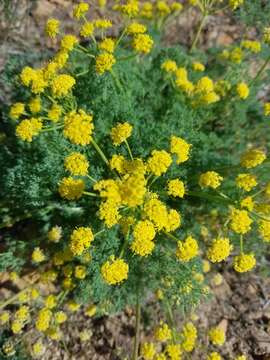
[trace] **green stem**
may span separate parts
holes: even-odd
[[[105,229],[103,229],[94,234],[94,238],[99,235],[105,231]]]
[[[118,39],[118,40],[116,44],[115,49],[117,48],[124,36],[127,30],[127,27],[125,27],[120,36]]]
[[[168,300],[166,299],[165,298],[164,302],[167,309],[168,318],[170,326],[172,330],[172,334],[174,342],[176,342],[175,334],[175,330],[176,326],[175,328],[174,318],[173,314],[172,309]]]
[[[204,12],[201,20],[199,24],[199,25],[198,29],[191,46],[190,51],[191,52],[195,49],[200,36],[202,30],[208,15],[206,12]]]
[[[128,244],[129,236],[129,229],[128,231],[125,238],[124,242],[121,249],[119,257],[121,258],[123,255]]]
[[[109,166],[109,162],[107,158],[103,152],[93,138],[92,139],[92,144],[102,159],[106,164],[107,165]]]
[[[83,194],[93,197],[100,197],[100,196],[94,193],[85,191],[84,190]]]
[[[95,183],[98,181],[96,180],[88,174],[87,173],[87,177],[92,181]]]
[[[137,292],[136,310],[136,314],[135,333],[134,344],[133,349],[132,360],[136,360],[138,359],[139,347],[140,329],[141,313],[141,309],[139,299],[139,292]]]
[[[132,161],[133,160],[134,160],[130,147],[127,140],[125,140],[125,143],[127,147],[129,155]]]
[[[213,201],[222,202],[227,204],[232,202],[220,196],[216,196],[210,195],[206,193],[195,191],[188,191],[187,196],[198,197],[203,199],[207,199]]]
[[[243,235],[240,235],[240,250],[242,254],[244,252],[243,247]]]
[[[111,68],[110,72],[112,76],[116,86],[120,92],[123,92],[124,90],[118,78],[112,69]]]
[[[261,67],[258,71],[256,75],[251,81],[249,84],[249,86],[252,86],[259,78],[266,68],[268,64],[270,61],[270,56],[269,56]]]
[[[132,55],[120,58],[117,59],[117,61],[124,61],[134,58],[138,56],[138,54],[132,54]]]

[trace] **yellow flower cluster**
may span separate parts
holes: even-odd
[[[207,356],[207,360],[222,360],[221,356],[216,352],[212,352]]]
[[[235,270],[236,271],[241,273],[250,271],[251,270],[255,267],[256,263],[256,258],[255,260],[254,254],[250,253],[250,254],[241,253],[240,255],[234,257],[234,261],[233,265]]]
[[[153,250],[154,248],[154,244],[153,240],[156,234],[154,226],[151,221],[147,220],[143,220],[145,221],[140,221],[136,224],[134,228],[133,235],[134,239],[131,245],[131,250],[136,254],[142,256],[146,256],[150,254]]]
[[[80,3],[74,7],[73,12],[73,16],[77,19],[79,19],[84,16],[89,9],[89,4],[84,2],[82,2]]]
[[[199,184],[202,188],[209,187],[215,189],[220,186],[221,183],[223,179],[217,172],[213,171],[208,171],[208,172],[201,174],[199,180]]]
[[[25,104],[23,103],[18,102],[16,103],[15,103],[11,106],[9,114],[11,118],[16,120],[24,113],[25,109]]]
[[[182,242],[183,241],[178,241],[177,246],[176,255],[178,259],[184,262],[188,262],[189,261],[193,258],[197,256],[198,254],[199,249],[197,241],[191,236],[189,236]]]
[[[236,179],[236,183],[238,187],[243,189],[248,192],[252,190],[257,184],[256,176],[255,176],[251,174],[239,174]]]
[[[241,160],[240,162],[242,167],[249,169],[249,168],[253,168],[261,164],[266,158],[266,156],[264,152],[258,149],[253,149],[246,152],[241,156]]]
[[[265,242],[270,242],[270,221],[266,220],[261,220],[259,223],[259,232]]]
[[[237,93],[240,98],[241,99],[245,100],[249,95],[249,91],[250,92],[247,84],[243,82],[242,82],[237,85],[237,90],[236,88]]]
[[[70,238],[70,242],[69,246],[71,251],[74,255],[81,255],[84,251],[86,249],[90,247],[91,243],[94,239],[94,236],[90,227],[79,227],[73,231]]]
[[[54,78],[51,85],[52,87],[52,92],[55,97],[57,97],[66,96],[75,84],[76,83],[75,79],[71,76],[66,74],[60,74]]]
[[[244,0],[229,0],[229,4],[232,9],[234,10],[236,9],[244,3]]]
[[[148,54],[151,50],[153,46],[154,43],[151,37],[147,34],[136,34],[133,40],[132,46],[136,52],[144,54]]]
[[[157,328],[155,330],[154,336],[157,341],[161,341],[162,342],[170,340],[172,337],[172,332],[168,325],[165,323],[161,322]]]
[[[165,173],[168,169],[172,162],[172,160],[170,154],[164,150],[159,151],[157,150],[153,150],[151,154],[151,156],[148,160],[147,165],[150,172],[157,176],[160,176]]]
[[[32,261],[36,263],[39,263],[45,260],[46,258],[42,250],[38,247],[36,247],[33,252],[32,255]]]
[[[177,179],[173,179],[168,182],[168,195],[170,195],[174,197],[178,197],[183,198],[185,193],[185,188],[184,184],[181,180]]]
[[[250,231],[252,222],[254,222],[252,220],[249,216],[247,211],[245,210],[240,210],[233,208],[231,212],[231,221],[230,226],[233,231],[239,234],[244,234]]]
[[[42,308],[38,313],[37,319],[36,322],[36,326],[37,330],[41,332],[45,332],[49,327],[52,316],[52,311],[46,308]]]
[[[96,62],[95,67],[97,73],[101,75],[105,73],[103,72],[109,71],[111,70],[116,61],[115,57],[110,53],[107,52],[99,54],[96,58]]]
[[[104,281],[110,285],[116,285],[127,279],[128,275],[129,267],[128,265],[123,259],[119,258],[114,258],[114,256],[110,256],[112,257],[102,265],[101,269],[101,273],[104,280]]]
[[[140,354],[145,360],[153,360],[156,353],[156,349],[154,344],[152,343],[144,342],[141,347]]]
[[[207,257],[210,261],[214,263],[223,261],[224,260],[229,256],[231,251],[232,251],[233,247],[230,243],[230,240],[227,238],[216,238],[218,239],[214,239],[210,247],[207,252]]]
[[[55,38],[59,31],[59,26],[60,24],[58,20],[53,18],[52,18],[47,21],[45,29],[46,34],[51,38]]]
[[[80,110],[77,112],[73,111],[67,114],[64,119],[64,128],[63,133],[66,138],[74,144],[83,146],[87,145],[91,142],[92,138],[92,134],[94,127],[92,120],[93,120],[93,117],[82,110]]]
[[[132,130],[132,125],[131,125],[127,122],[123,123],[119,123],[114,127],[112,129],[110,134],[114,145],[117,146],[124,142],[131,136]]]
[[[261,50],[261,43],[257,41],[247,40],[245,40],[241,42],[241,47],[242,47],[249,50],[253,53],[259,53]]]
[[[31,119],[26,119],[21,121],[19,125],[16,128],[16,135],[21,139],[24,141],[31,142],[33,138],[33,137],[38,135],[42,129],[42,123],[41,119],[37,118],[29,118]]]
[[[58,189],[60,196],[68,200],[74,200],[79,199],[82,195],[85,189],[85,184],[83,180],[79,179],[74,179],[71,177],[64,177],[60,182],[58,188]]]
[[[175,61],[168,59],[169,60],[164,61],[161,66],[161,70],[162,68],[165,72],[170,73],[175,73],[177,70],[177,65]]]
[[[182,163],[188,160],[189,158],[189,153],[192,145],[187,143],[184,139],[180,138],[181,137],[172,136],[171,139],[170,150],[172,154],[176,154],[177,157],[176,162],[178,164]]]
[[[83,176],[87,175],[88,171],[89,164],[85,156],[84,155],[77,152],[73,152],[75,153],[72,153],[68,156],[65,159],[64,165],[66,170],[67,170],[73,175],[79,175]]]
[[[197,338],[197,330],[195,326],[194,326],[192,322],[189,322],[184,325],[183,330],[181,334],[184,340],[182,341],[181,345],[182,349],[186,352],[192,352],[195,347]]]
[[[214,345],[222,346],[225,343],[226,339],[224,331],[220,328],[219,327],[215,327],[211,329],[210,329],[208,333],[209,339]]]

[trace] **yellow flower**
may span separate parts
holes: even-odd
[[[9,320],[10,319],[10,315],[8,311],[5,311],[1,313],[0,316],[0,324],[2,325],[6,324]]]
[[[181,353],[182,355],[181,346],[180,344],[168,344],[165,349],[166,351],[166,352],[171,360],[177,360],[181,359]]]
[[[109,38],[105,38],[105,39],[101,41],[98,45],[99,49],[105,51],[110,52],[108,53],[113,53],[114,51],[115,45],[115,41],[113,39]]]
[[[247,360],[247,357],[244,355],[240,355],[238,356],[233,360]]]
[[[35,114],[39,112],[40,112],[41,108],[41,101],[40,97],[36,97],[30,100],[29,105],[28,105],[31,112],[31,113]]]
[[[65,137],[69,139],[73,144],[80,145],[84,146],[89,144],[92,139],[92,134],[94,127],[93,122],[92,124],[93,117],[82,110],[79,110],[79,112],[72,111],[65,116],[64,121],[64,129],[63,133]]]
[[[51,108],[50,108],[48,112],[48,116],[49,120],[53,121],[51,122],[55,122],[59,121],[61,115],[63,110],[61,106],[57,104],[53,104]]]
[[[166,323],[160,322],[159,326],[155,329],[155,334],[154,334],[156,341],[164,342],[170,340],[172,337],[172,332],[168,325]]]
[[[55,38],[56,36],[59,32],[59,20],[52,18],[47,21],[47,23],[45,29],[46,34],[51,38]]]
[[[215,189],[220,186],[221,183],[223,179],[217,172],[213,171],[208,171],[208,172],[201,174],[199,180],[199,184],[201,188],[209,187]]]
[[[63,37],[61,41],[61,50],[70,51],[72,51],[74,47],[78,42],[78,39],[73,35],[68,34]]]
[[[42,332],[46,331],[49,327],[52,314],[51,310],[50,310],[46,308],[42,308],[38,313],[37,319],[35,324],[38,331]]]
[[[172,159],[169,153],[164,150],[159,151],[157,150],[153,150],[151,154],[151,157],[149,158],[147,163],[149,171],[153,173],[154,175],[159,176],[160,176],[166,172],[170,166],[172,162]]]
[[[92,304],[93,305],[90,305],[86,308],[85,313],[88,317],[91,317],[95,315],[97,311],[97,309],[96,305]]]
[[[97,28],[106,29],[112,27],[112,22],[110,20],[106,19],[96,19],[94,23],[95,27]]]
[[[229,0],[229,4],[232,9],[233,10],[234,10],[244,3],[244,0]]]
[[[181,222],[181,217],[179,213],[176,210],[172,209],[167,213],[167,221],[165,225],[165,231],[168,232],[175,231],[179,226],[180,228]]]
[[[93,23],[91,22],[85,22],[82,26],[80,30],[80,35],[85,38],[92,36],[94,32],[95,27]]]
[[[270,102],[268,102],[264,104],[264,114],[265,116],[269,116],[270,114]]]
[[[141,7],[140,14],[142,17],[147,19],[151,19],[153,15],[153,4],[151,2],[147,1],[143,3],[142,2]]]
[[[181,180],[177,179],[173,179],[168,182],[168,195],[170,195],[174,197],[178,197],[183,198],[185,193],[185,188],[184,184]]]
[[[58,189],[60,196],[68,200],[74,200],[78,199],[82,196],[83,192],[85,189],[85,184],[83,180],[79,179],[74,179],[71,177],[65,177],[60,181]]]
[[[166,207],[159,199],[153,198],[144,203],[144,209],[143,209],[145,214],[149,219],[149,220],[153,222],[157,229],[160,230],[167,227],[168,215]]]
[[[177,71],[177,65],[175,61],[169,59],[165,61],[164,61],[161,66],[161,70],[162,68],[165,72],[169,73],[173,73]]]
[[[247,197],[241,200],[241,204],[240,202],[241,208],[244,208],[248,210],[248,211],[252,211],[254,207],[254,205],[253,198],[250,196]]]
[[[207,360],[222,360],[221,356],[216,352],[212,352],[207,356]]]
[[[16,136],[17,136],[24,141],[31,142],[33,138],[33,136],[37,136],[41,130],[42,128],[42,122],[40,118],[29,118],[31,119],[26,119],[21,121],[21,123],[17,125],[16,130]]]
[[[233,208],[231,214],[231,222],[230,226],[233,231],[240,234],[244,234],[248,232],[251,228],[252,220],[249,216],[247,211],[245,210],[240,210]]]
[[[91,244],[94,239],[94,236],[92,231],[90,227],[79,227],[73,231],[70,238],[70,242],[69,247],[73,255],[81,255],[84,251],[85,249],[89,248]]]
[[[25,109],[25,105],[23,103],[17,102],[19,103],[15,103],[11,106],[9,114],[12,119],[17,119],[24,113]]]
[[[244,48],[249,50],[254,53],[259,53],[261,50],[261,46],[260,42],[257,41],[245,40],[241,42],[241,46]]]
[[[159,15],[163,17],[163,16],[167,16],[171,12],[170,8],[166,2],[167,1],[157,1],[156,6],[157,10],[159,13]]]
[[[62,228],[58,226],[53,226],[55,227],[52,227],[50,231],[48,233],[48,239],[49,241],[57,243],[61,238],[62,236]]]
[[[171,139],[170,152],[177,155],[177,158],[176,163],[179,164],[184,162],[188,160],[189,158],[189,153],[191,146],[191,144],[188,144],[184,139],[174,136],[172,136]]]
[[[77,302],[70,300],[72,301],[69,301],[67,305],[68,309],[72,312],[74,312],[78,311],[81,305],[79,303],[75,303]]]
[[[72,175],[79,175],[83,176],[87,175],[88,171],[89,164],[85,156],[86,155],[81,154],[77,152],[73,152],[75,153],[72,153],[68,156],[65,159],[64,166],[65,164],[65,169],[69,171]]]
[[[196,71],[201,72],[205,71],[205,67],[202,63],[196,62],[195,61],[192,65],[193,70]]]
[[[42,250],[38,247],[36,247],[33,252],[32,255],[32,261],[36,263],[39,263],[45,260],[46,258]]]
[[[214,91],[214,85],[213,80],[206,76],[204,76],[197,82],[196,87],[196,92],[203,93],[210,93]]]
[[[216,345],[221,346],[225,343],[226,339],[224,331],[220,328],[219,327],[215,327],[215,328],[210,329],[208,333],[209,338],[212,343],[212,344]]]
[[[147,34],[138,34],[134,37],[133,41],[132,46],[136,52],[146,54],[150,52],[152,48],[154,43],[151,37]]]
[[[24,324],[20,321],[15,320],[15,322],[14,320],[11,324],[11,329],[14,335],[15,334],[19,334],[24,326]]]
[[[187,262],[198,255],[199,249],[197,241],[191,236],[189,236],[182,242],[183,241],[178,241],[177,244],[178,247],[176,251],[176,255],[178,259],[184,262]]]
[[[86,276],[86,270],[85,266],[79,265],[80,266],[76,266],[75,269],[75,278],[80,279],[84,279]]]
[[[118,155],[114,154],[110,160],[110,167],[112,170],[116,169],[119,174],[123,174],[125,171],[125,160],[124,156],[120,155]]]
[[[154,226],[151,221],[147,220],[143,220],[145,221],[140,221],[136,224],[134,228],[133,235],[134,239],[131,245],[131,250],[138,255],[143,256],[148,256],[153,250],[155,245],[154,244],[152,240],[154,239],[156,233],[155,232]]]
[[[266,44],[270,44],[270,27],[266,27],[268,28],[264,28],[263,33],[263,40]]]
[[[61,311],[59,311],[55,313],[55,319],[56,323],[61,324],[67,320],[67,316],[65,312]]]
[[[137,22],[134,22],[129,25],[128,24],[127,30],[126,30],[128,34],[141,34],[145,33],[147,29],[146,26]]]
[[[241,273],[250,271],[251,270],[255,267],[256,263],[256,260],[253,253],[247,254],[242,253],[239,255],[234,257],[234,261],[233,264],[234,270]]]
[[[74,6],[73,13],[74,18],[79,19],[84,16],[89,9],[89,4],[84,2],[82,2]]]
[[[202,269],[204,273],[208,273],[211,269],[211,265],[209,261],[204,259],[203,258],[202,265]]]
[[[146,342],[142,344],[140,351],[140,355],[146,360],[153,360],[156,353],[155,344]]]
[[[180,11],[183,9],[183,5],[182,4],[177,2],[173,2],[171,5],[171,9],[173,12]]]
[[[246,152],[241,156],[241,166],[245,168],[253,168],[261,164],[266,158],[266,156],[264,152],[258,149],[254,149]]]
[[[229,256],[231,251],[232,251],[233,247],[230,243],[229,239],[227,238],[216,238],[218,239],[214,239],[212,244],[210,248],[208,249],[207,253],[207,257],[210,261],[214,263],[223,261],[224,260]]]
[[[184,339],[182,343],[181,344],[182,349],[187,352],[191,352],[194,349],[197,337],[197,330],[195,326],[194,326],[192,322],[189,322],[184,325],[182,334],[181,334]]]
[[[259,232],[265,242],[270,242],[270,219],[269,221],[265,220],[261,220],[259,223]]]
[[[119,222],[119,221],[121,217],[118,211],[118,207],[113,203],[110,201],[104,201],[106,202],[102,202],[99,208],[99,217],[102,221],[103,219],[105,224],[108,228],[110,228]]]
[[[36,78],[36,71],[32,68],[27,66],[25,67],[24,67],[20,75],[20,78],[23,85],[28,86],[30,85],[32,81]]]
[[[60,74],[62,75],[57,75],[53,80],[51,86],[53,95],[57,97],[66,96],[75,84],[76,83],[75,79],[71,76],[66,74]]]
[[[38,340],[38,341],[34,343],[32,347],[33,353],[34,355],[38,356],[43,354],[45,350],[45,346],[43,344],[41,340]]]
[[[47,296],[44,303],[46,308],[50,309],[54,309],[52,308],[56,307],[57,303],[57,299],[56,296],[55,296],[51,294],[52,295]]]
[[[248,192],[250,191],[257,185],[256,176],[251,174],[239,174],[236,179],[236,183],[238,187],[243,189]]]
[[[112,139],[113,143],[113,145],[117,146],[124,142],[131,136],[132,130],[133,127],[127,122],[123,123],[119,123],[114,127],[112,129],[110,135]]]
[[[115,63],[116,61],[115,57],[111,54],[106,52],[101,54],[96,57],[96,61],[95,68],[97,73],[101,75],[105,72],[108,71],[110,71],[112,67]]]
[[[117,285],[119,284],[128,278],[128,274],[129,268],[128,264],[122,259],[120,258],[116,258],[112,255],[109,260],[104,263],[101,268],[101,274],[105,282],[110,285]]]
[[[236,90],[240,98],[244,100],[245,99],[249,96],[249,89],[247,84],[243,82],[242,82],[237,85],[237,89]]]

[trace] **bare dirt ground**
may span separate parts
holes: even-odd
[[[233,359],[236,355],[243,353],[250,359],[266,360],[270,358],[270,280],[254,274],[239,276],[228,270],[224,274],[224,280],[221,285],[213,288],[213,297],[209,302],[202,304],[197,311],[198,319],[196,323],[202,335],[209,326],[220,324],[226,332],[227,341],[221,352],[225,359]],[[135,317],[132,308],[125,311],[113,317],[105,317],[98,319],[86,319],[82,312],[74,315],[63,329],[66,341],[58,343],[52,341],[42,358],[42,360],[124,360],[131,353],[134,330]],[[12,0],[0,2],[0,72],[4,67],[7,59],[14,54],[22,54],[36,49],[41,51],[55,48],[57,44],[43,37],[43,29],[47,18],[53,16],[63,21],[65,31],[69,32],[74,30],[74,23],[71,16],[72,1],[66,0]],[[202,41],[203,47],[215,44],[228,45],[241,37],[242,29],[233,19],[226,16],[210,17],[203,33]],[[176,43],[189,44],[194,32],[194,27],[198,19],[198,14],[192,10],[183,17],[174,21],[166,35],[165,40],[167,44]],[[159,309],[155,302],[150,302],[147,306],[141,331],[141,341],[151,341],[152,335],[151,317],[158,321]],[[85,342],[80,341],[79,333],[86,328],[92,335],[90,340]],[[195,360],[202,358],[198,347],[190,358]],[[255,30],[251,30],[250,35],[255,37]],[[5,3],[9,3],[9,8],[5,8]],[[182,319],[178,316],[180,325]],[[95,16],[96,10],[91,14]]]

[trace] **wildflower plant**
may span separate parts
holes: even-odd
[[[270,36],[266,27],[261,42],[245,39],[235,46],[224,49],[209,49],[205,53],[196,49],[202,28],[209,15],[225,9],[236,10],[244,1],[196,1],[191,3],[202,13],[202,20],[190,49],[179,46],[167,48],[161,44],[161,29],[185,10],[181,3],[160,1],[154,3],[130,0],[116,3],[111,10],[122,16],[122,26],[117,37],[111,36],[112,20],[102,17],[93,19],[87,18],[92,6],[85,2],[74,5],[73,16],[78,29],[76,34],[62,34],[60,21],[53,18],[48,20],[45,29],[46,36],[60,43],[56,54],[39,67],[24,66],[16,77],[15,101],[4,115],[2,127],[5,133],[0,159],[4,174],[1,180],[3,203],[3,229],[30,219],[35,226],[31,233],[14,240],[7,234],[7,250],[1,257],[4,261],[1,269],[21,271],[30,264],[35,276],[21,292],[0,304],[0,311],[19,299],[19,307],[11,318],[3,311],[1,321],[17,335],[32,324],[42,337],[58,341],[62,337],[61,324],[67,321],[68,315],[82,308],[89,317],[118,311],[127,305],[136,305],[137,330],[139,326],[140,307],[149,292],[155,293],[172,320],[172,309],[179,307],[185,311],[196,306],[210,292],[203,275],[203,257],[214,263],[228,261],[239,274],[255,268],[257,237],[264,244],[270,241],[269,203],[270,189],[268,171],[266,125],[263,121],[270,113],[268,102],[259,104],[256,96],[270,58]],[[193,351],[197,333],[192,323],[186,323],[180,341],[167,343],[165,353],[172,359],[179,359],[183,351]],[[154,334],[159,341],[172,341],[175,329],[162,323]],[[262,54],[263,60],[256,76],[248,75],[249,60]],[[154,344],[146,343],[140,348],[144,359],[153,359],[156,353]],[[55,285],[56,291],[46,295],[39,291],[42,283]],[[226,340],[214,329],[209,335],[213,343],[220,344]],[[32,348],[34,354],[42,354],[44,344],[38,339]],[[136,335],[133,358],[138,356],[138,337]],[[263,139],[260,148],[256,147],[257,135]],[[207,242],[203,237],[202,224],[207,229]],[[208,358],[219,358],[214,351]],[[166,354],[159,354],[156,359],[164,359]],[[256,126],[256,135],[248,130]],[[17,257],[18,261],[16,270],[13,263]],[[255,144],[247,151],[248,143]],[[262,124],[255,123],[258,116]]]

